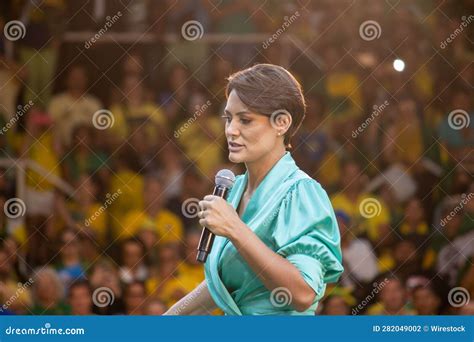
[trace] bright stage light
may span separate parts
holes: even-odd
[[[399,59],[395,59],[393,62],[393,68],[398,72],[402,72],[405,68],[405,62],[403,60]]]

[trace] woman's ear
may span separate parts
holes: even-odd
[[[277,130],[279,136],[280,135],[284,135],[288,131],[291,126],[292,122],[292,117],[290,113],[286,110],[282,109],[280,109],[273,112],[270,117],[270,123],[273,128]]]

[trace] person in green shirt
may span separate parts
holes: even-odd
[[[227,200],[209,194],[200,202],[199,223],[207,228],[216,235],[213,248],[205,265],[205,281],[167,311],[166,315],[210,314],[215,308],[220,308],[226,315],[313,315],[325,291],[327,283],[336,282],[343,271],[339,229],[331,203],[325,191],[320,184],[298,168],[290,153],[286,149],[291,148],[290,140],[300,126],[305,114],[305,103],[300,85],[287,70],[279,66],[268,64],[259,64],[230,76],[226,91],[227,101],[224,115],[226,136],[229,150],[229,160],[234,163],[244,163],[247,170],[244,175],[238,176]]]

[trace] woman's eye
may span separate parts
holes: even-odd
[[[231,116],[223,115],[221,117],[224,121],[229,122],[230,122],[231,118],[229,117]]]
[[[232,121],[232,117],[227,115],[222,115],[221,117],[226,123],[230,123]],[[242,118],[238,120],[241,124],[246,125],[250,123],[251,121],[252,120]]]

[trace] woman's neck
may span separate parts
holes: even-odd
[[[246,167],[248,171],[248,179],[246,191],[248,195],[252,194],[273,166],[283,157],[286,151],[283,145],[282,147],[275,150],[267,154],[262,158],[257,160],[250,163],[246,163]]]

